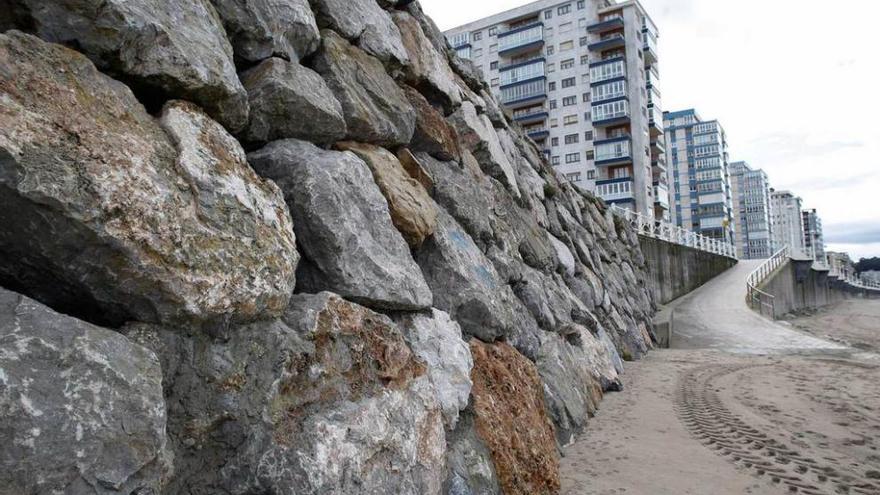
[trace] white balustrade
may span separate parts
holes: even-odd
[[[611,204],[610,210],[627,221],[636,230],[638,234],[672,243],[731,258],[736,260],[736,250],[734,245],[716,239],[710,238],[664,221],[659,221],[628,209],[622,208]]]

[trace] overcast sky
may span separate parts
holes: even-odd
[[[719,119],[727,133],[732,161],[743,160],[766,171],[776,189],[791,189],[803,198],[805,208],[817,208],[823,220],[828,249],[849,251],[855,258],[880,255],[880,62],[877,37],[880,32],[880,1],[854,0],[842,3],[813,0],[641,0],[660,30],[660,86],[664,111],[695,107],[704,119]],[[444,30],[530,2],[519,0],[421,0],[424,9]]]

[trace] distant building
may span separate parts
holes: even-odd
[[[855,265],[848,253],[832,252],[828,251],[827,254],[827,259],[831,274],[839,277],[837,278],[850,279],[856,276]]]
[[[569,181],[609,202],[658,219],[668,218],[669,196],[667,185],[657,63],[657,28],[640,3],[634,0],[617,3],[609,0],[540,0],[448,30],[445,35],[459,55],[474,62],[504,107],[542,149],[554,168]]]
[[[818,215],[816,209],[802,210],[803,237],[805,253],[819,262],[825,262],[825,249],[823,231],[821,219]]]
[[[799,253],[806,253],[804,244],[802,208],[802,199],[789,191],[771,191],[771,221],[774,246],[778,249],[788,246],[793,250]]]
[[[769,258],[775,253],[775,246],[772,232],[770,186],[767,174],[759,169],[754,169],[745,162],[730,163],[730,181],[733,200],[733,212],[737,253],[738,257],[742,259],[764,259]]]
[[[703,121],[694,109],[664,113],[664,126],[666,137],[666,161],[668,165],[668,181],[671,185],[672,208],[670,212],[672,221],[683,228],[717,239],[734,242],[733,202],[730,181],[726,135],[723,128],[717,120]]]

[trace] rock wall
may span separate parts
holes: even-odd
[[[695,290],[707,282],[735,265],[737,261],[730,258],[648,237],[640,236],[640,246],[646,260],[649,275],[648,284],[653,293],[655,301],[659,304],[666,304]]]
[[[0,10],[0,367],[0,493],[252,494],[257,493],[557,493],[559,445],[573,441],[608,390],[619,390],[623,361],[640,357],[652,347],[650,319],[655,307],[638,236],[594,198],[561,182],[535,146],[501,110],[471,64],[457,58],[417,2],[384,0],[149,0],[131,1],[1,0]]]

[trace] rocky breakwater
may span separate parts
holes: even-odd
[[[612,217],[601,202],[560,182],[539,151],[502,112],[471,64],[456,58],[417,2],[382,0],[234,0],[130,1],[0,0],[0,369],[0,493],[201,494],[306,493],[553,493],[558,491],[558,449],[584,427],[606,390],[618,389],[623,360],[641,357],[650,347],[651,294],[644,286],[645,268],[636,233]]]

